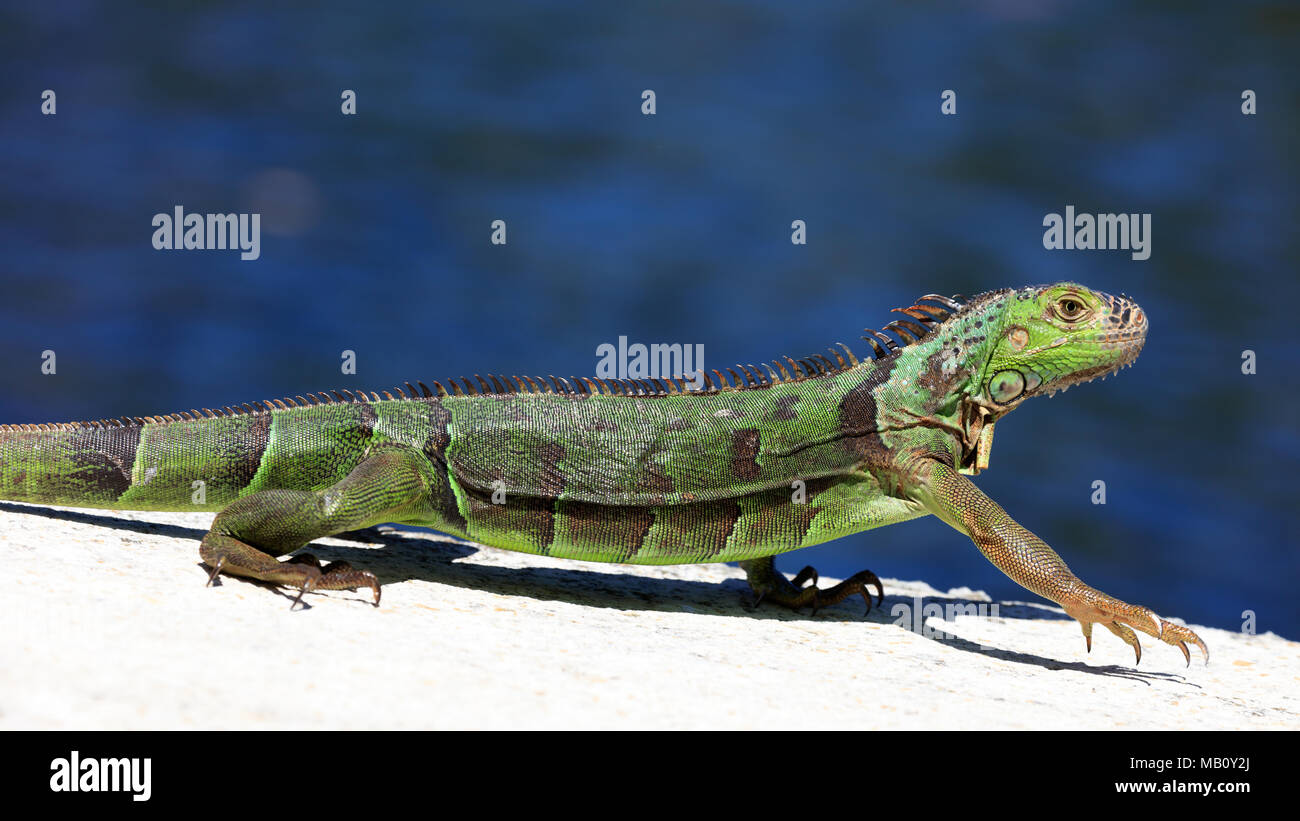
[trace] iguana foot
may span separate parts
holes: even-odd
[[[374,573],[354,569],[346,562],[340,561],[321,567],[319,560],[311,554],[303,554],[281,561],[231,537],[220,534],[209,533],[202,542],[201,557],[212,568],[208,580],[210,585],[222,571],[282,586],[298,589],[298,594],[291,604],[291,609],[300,604],[305,593],[320,590],[356,589],[362,587],[369,587],[374,594],[374,604],[378,606],[381,595],[380,583]]]
[[[293,606],[301,602],[302,595],[307,592],[318,590],[355,590],[361,587],[367,587],[374,593],[374,605],[379,606],[381,595],[381,586],[376,576],[370,571],[356,570],[347,561],[336,561],[322,567],[319,560],[313,554],[300,554],[287,560],[286,564],[302,564],[307,566],[309,577],[301,587]]]
[[[346,477],[327,488],[315,491],[299,491],[280,488],[263,490],[236,499],[219,512],[200,546],[200,557],[213,570],[209,582],[221,572],[299,589],[291,608],[300,604],[305,593],[319,590],[370,588],[377,606],[381,597],[379,580],[371,572],[355,570],[345,562],[335,562],[323,568],[309,553],[281,562],[276,557],[298,550],[317,538],[368,527],[378,523],[401,521],[428,498],[429,460],[418,451],[398,447],[380,449],[357,464]]]
[[[869,585],[874,585],[879,597],[879,602],[883,604],[883,587],[878,577],[869,570],[861,571],[830,588],[824,589],[817,588],[818,572],[811,566],[805,566],[791,581],[775,569],[773,556],[741,561],[740,565],[746,572],[748,581],[756,597],[755,606],[764,601],[770,601],[796,610],[809,605],[814,616],[820,608],[835,604],[855,594],[860,594],[866,600],[868,614],[872,604]]]
[[[1186,627],[1162,619],[1149,609],[1128,604],[1084,585],[1083,589],[1060,603],[1069,615],[1079,621],[1090,653],[1093,624],[1100,623],[1135,650],[1137,664],[1141,658],[1141,646],[1134,629],[1155,637],[1168,644],[1178,647],[1183,653],[1186,663],[1190,667],[1190,655],[1187,642],[1197,645],[1208,665],[1208,648],[1196,633]]]

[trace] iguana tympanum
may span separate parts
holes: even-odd
[[[1100,623],[1142,655],[1135,629],[1187,651],[1190,641],[1209,659],[1205,643],[1191,631],[1082,583],[1046,543],[1016,522],[966,476],[987,467],[995,423],[1029,397],[1054,393],[1132,363],[1144,343],[1148,319],[1134,302],[1069,283],[987,292],[969,300],[927,294],[883,329],[864,336],[875,356],[860,362],[848,348],[808,358],[705,375],[698,389],[679,379],[599,380],[489,377],[380,395],[346,392],[169,415],[77,423],[0,426],[0,498],[27,502],[118,509],[218,512],[199,549],[214,578],[222,572],[291,587],[300,592],[368,586],[380,600],[376,576],[338,562],[322,568],[312,556],[277,559],[320,537],[388,522],[422,525],[492,546],[570,559],[651,564],[739,561],[759,598],[791,607],[821,607],[860,593],[871,606],[870,585],[884,601],[879,579],[866,570],[828,589],[818,589],[816,572],[807,567],[791,581],[774,569],[773,555],[931,513],[970,537],[991,563],[1027,589],[1057,603],[1080,623],[1090,650],[1092,625]]]

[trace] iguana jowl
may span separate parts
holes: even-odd
[[[829,589],[818,589],[811,567],[789,580],[774,570],[773,555],[932,513],[969,537],[994,565],[1027,589],[1059,604],[1081,624],[1090,650],[1092,625],[1100,623],[1142,655],[1135,629],[1179,647],[1190,662],[1186,641],[1209,653],[1196,633],[1085,585],[1047,544],[1013,520],[965,476],[987,467],[995,422],[1030,396],[1054,393],[1132,363],[1145,341],[1147,318],[1134,302],[1069,283],[984,293],[968,301],[929,294],[901,312],[905,317],[865,337],[876,355],[864,362],[839,353],[719,374],[695,391],[679,380],[503,379],[367,395],[347,392],[157,417],[0,427],[0,498],[29,502],[115,509],[219,511],[199,550],[213,577],[222,572],[309,591],[369,586],[380,601],[375,575],[338,562],[322,568],[310,555],[277,560],[319,537],[390,521],[423,525],[485,544],[568,559],[652,564],[739,561],[760,598],[788,606],[823,606],[860,593],[871,604],[870,584],[884,600],[879,580],[867,570]],[[206,503],[194,505],[194,482],[203,482]]]

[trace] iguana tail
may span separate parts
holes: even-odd
[[[216,510],[234,499],[257,470],[267,433],[248,429],[267,422],[268,415],[219,419],[163,420],[120,420],[108,422],[0,425],[0,499],[77,507],[147,510]]]

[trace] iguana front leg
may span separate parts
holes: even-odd
[[[199,548],[202,559],[212,569],[209,582],[222,572],[299,589],[296,605],[304,593],[315,590],[368,587],[373,591],[376,606],[380,599],[380,585],[373,573],[352,569],[346,562],[336,562],[321,568],[315,557],[305,554],[281,563],[274,557],[294,551],[316,538],[390,521],[398,521],[428,497],[428,487],[423,474],[423,457],[412,451],[397,449],[378,452],[362,461],[343,480],[321,491],[263,490],[232,502],[218,514]]]
[[[1141,658],[1141,647],[1133,628],[1180,648],[1190,665],[1190,654],[1185,642],[1196,644],[1208,664],[1208,648],[1192,630],[1160,618],[1149,609],[1128,604],[1088,586],[1072,573],[1064,561],[1042,540],[1016,522],[972,482],[944,463],[927,458],[917,460],[904,474],[905,491],[946,523],[969,536],[980,550],[996,567],[1025,588],[1062,606],[1069,615],[1079,621],[1090,652],[1092,625],[1099,622],[1134,649],[1138,663]]]

